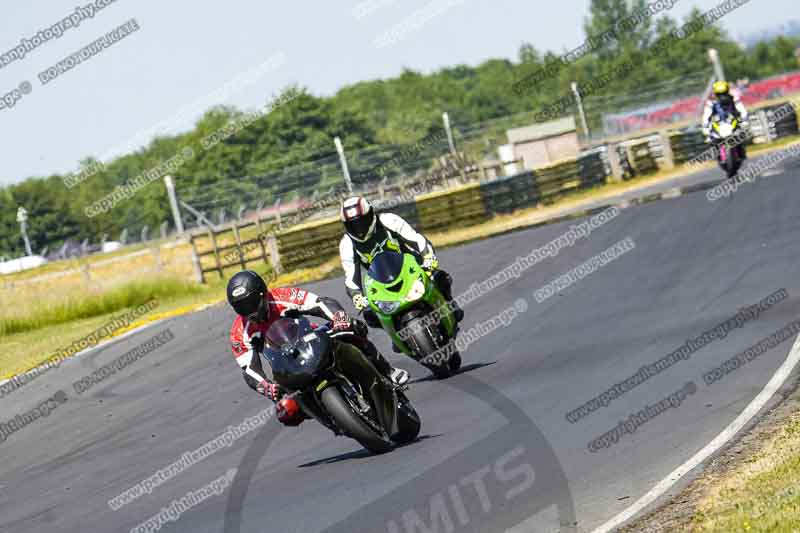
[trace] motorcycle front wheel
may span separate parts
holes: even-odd
[[[410,331],[409,340],[413,350],[421,362],[427,357],[437,352],[439,348],[427,327],[422,326],[417,327],[412,326],[414,322],[422,319],[416,318],[406,324],[406,328]],[[448,360],[435,365],[422,363],[425,366],[432,372],[437,379],[444,379],[450,377],[460,368],[461,362],[461,357],[458,352],[454,352]]]
[[[347,435],[359,442],[366,449],[374,453],[385,453],[393,447],[392,441],[387,437],[377,432],[367,424],[344,397],[341,391],[336,386],[331,386],[322,391],[321,398],[322,403],[339,428]]]

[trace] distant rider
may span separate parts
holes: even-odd
[[[237,314],[230,331],[230,340],[233,354],[243,373],[246,383],[257,392],[278,403],[285,391],[273,381],[270,368],[263,368],[260,355],[264,346],[264,338],[271,325],[282,316],[302,314],[319,317],[330,321],[333,332],[353,332],[338,339],[356,346],[370,359],[379,371],[398,385],[406,383],[410,377],[405,370],[393,368],[367,337],[367,328],[363,322],[348,317],[340,304],[333,298],[319,296],[302,288],[284,288],[268,289],[266,283],[256,272],[245,270],[234,275],[227,285],[227,300]],[[294,409],[291,414],[279,408],[278,419],[286,425],[296,426],[306,418],[301,409]]]
[[[413,254],[421,266],[431,274],[432,279],[444,297],[454,308],[454,313],[457,321],[463,320],[463,312],[452,298],[452,278],[447,272],[439,269],[439,263],[432,245],[429,240],[415,230],[411,225],[398,215],[390,213],[377,214],[368,200],[359,196],[354,196],[343,201],[340,214],[345,230],[339,246],[341,264],[344,270],[346,291],[350,296],[356,309],[364,312],[364,318],[371,327],[381,327],[380,323],[372,311],[368,309],[368,300],[363,294],[363,275],[376,255],[384,251],[391,251]]]
[[[704,109],[702,121],[704,134],[708,143],[709,141],[713,117],[719,117],[723,118],[731,114],[739,120],[743,129],[746,129],[749,125],[748,121],[749,115],[737,93],[732,92],[729,83],[725,81],[718,81],[713,84],[712,97],[707,101]],[[742,159],[746,159],[746,153],[744,143],[739,144]]]

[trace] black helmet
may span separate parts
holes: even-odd
[[[245,270],[234,275],[230,280],[227,287],[227,300],[236,313],[254,322],[264,322],[268,319],[269,309],[264,298],[267,292],[267,286],[263,279],[255,271]]]
[[[343,201],[340,214],[341,219],[349,236],[360,242],[365,242],[374,234],[377,218],[371,205],[365,198],[358,196],[354,196]]]

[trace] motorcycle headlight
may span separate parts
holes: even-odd
[[[414,282],[410,290],[404,299],[409,302],[419,300],[424,295],[425,291],[425,286],[424,282],[420,279]]]
[[[400,302],[395,302],[377,301],[376,304],[378,308],[382,313],[387,314],[391,314],[395,312],[400,306]]]

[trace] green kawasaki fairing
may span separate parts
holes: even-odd
[[[422,269],[413,255],[386,251],[374,258],[365,277],[366,294],[371,308],[375,311],[383,326],[394,342],[405,354],[415,359],[421,359],[453,339],[456,333],[456,321],[442,294],[435,285],[426,271]],[[397,331],[413,321],[429,322],[424,318],[434,314],[437,309],[440,316],[438,321],[434,319],[424,331],[429,342],[419,342],[404,335],[410,342],[404,341]],[[406,328],[406,332],[414,328]]]

